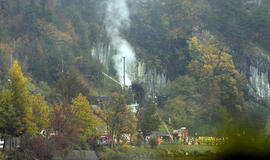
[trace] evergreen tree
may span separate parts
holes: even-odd
[[[31,118],[31,109],[28,105],[27,103],[27,99],[29,94],[26,89],[25,79],[21,71],[21,67],[19,65],[17,60],[15,60],[12,67],[9,72],[8,75],[9,86],[9,90],[3,90],[0,95],[0,122],[1,134],[4,138],[17,136],[21,135],[27,131],[27,130],[32,124],[30,120]],[[4,146],[5,148],[5,143]]]
[[[11,101],[10,101],[15,111],[15,115],[19,118],[20,124],[16,131],[13,133],[16,133],[12,136],[16,136],[20,135],[26,131],[29,123],[30,123],[31,113],[31,109],[29,105],[28,106],[27,101],[29,94],[26,88],[26,82],[20,67],[17,60],[16,59],[13,63],[13,65],[8,74],[9,88],[10,95]]]
[[[159,126],[160,126],[161,122],[157,113],[157,105],[151,100],[153,99],[147,99],[146,105],[141,110],[141,111],[138,116],[138,129],[142,132],[144,140],[144,142],[145,144],[146,136],[148,136],[154,131],[158,130]]]

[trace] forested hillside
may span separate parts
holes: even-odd
[[[131,15],[132,22],[131,29],[124,34],[137,49],[137,56],[142,59],[146,60],[148,64],[165,71],[172,82],[169,89],[169,98],[164,110],[170,112],[164,115],[164,121],[171,120],[170,124],[174,127],[182,125],[190,127],[205,133],[209,132],[213,133],[213,126],[220,126],[220,114],[223,119],[228,115],[227,120],[232,121],[229,115],[233,113],[237,115],[237,110],[245,113],[252,119],[257,120],[253,127],[259,128],[263,128],[268,111],[267,106],[267,102],[261,105],[265,107],[255,107],[254,103],[249,104],[253,99],[249,94],[249,89],[247,85],[248,75],[253,73],[239,73],[240,69],[235,66],[245,66],[238,58],[245,54],[243,50],[251,44],[254,44],[268,52],[269,30],[269,1],[245,1],[223,0],[216,1],[206,0],[198,0],[194,1],[184,0],[180,1],[174,0],[167,0],[169,1],[157,3],[153,1],[138,1],[137,4],[130,2],[131,9],[141,10]],[[256,57],[258,53],[251,53]],[[250,111],[245,112],[245,108]]]
[[[61,89],[56,86],[58,79],[63,75],[65,81],[74,81],[83,84],[87,82],[87,86],[78,88],[84,88],[91,89],[96,93],[92,94],[97,96],[97,91],[95,86],[99,80],[99,74],[103,69],[102,65],[91,57],[91,51],[94,45],[100,37],[104,35],[102,28],[102,17],[99,17],[97,7],[98,1],[81,0],[79,3],[74,1],[41,0],[23,1],[12,0],[10,1],[1,1],[1,34],[1,81],[5,86],[7,79],[7,72],[11,65],[13,59],[18,59],[24,73],[29,79],[29,83],[34,83],[38,92],[43,92],[47,99],[53,88]]]
[[[156,130],[165,130],[160,124],[164,124],[171,130],[186,126],[192,135],[198,133],[203,136],[224,136],[229,133],[238,133],[244,130],[263,131],[269,126],[268,122],[270,98],[270,61],[269,57],[270,49],[270,2],[266,0],[127,0],[121,0],[118,14],[122,12],[126,22],[113,23],[114,17],[106,8],[116,1],[110,0],[0,0],[0,136],[7,138],[19,136],[26,134],[37,134],[44,129],[49,132],[57,134],[65,141],[58,149],[83,147],[86,142],[93,144],[93,138],[106,130],[120,143],[121,134],[133,134],[140,132],[144,138]],[[164,91],[166,99],[162,101],[162,105],[157,106],[158,100],[155,94],[147,95],[142,84],[138,84],[141,94],[131,87],[122,89],[116,80],[122,80],[116,65],[122,65],[111,56],[120,54],[117,49],[121,42],[127,44],[123,50],[128,53],[132,51],[132,60],[136,62],[144,62],[146,70],[139,76],[145,76],[149,74],[164,74],[168,91]],[[108,51],[109,62],[105,63],[94,56],[100,53],[95,50],[97,46],[105,47],[101,51]],[[139,103],[134,114],[127,104],[131,103]],[[127,5],[128,12],[121,11],[122,3]],[[254,48],[261,50],[261,54],[253,51]],[[104,73],[108,74],[115,79],[105,77]],[[114,43],[115,36],[119,43]],[[249,55],[245,50],[250,50]]]

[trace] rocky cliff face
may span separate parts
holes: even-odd
[[[270,104],[270,58],[268,54],[267,56],[268,53],[258,46],[253,44],[249,44],[242,52],[242,54],[238,53],[233,53],[235,64],[238,70],[243,74],[245,74],[248,80],[248,92],[249,106],[251,107],[255,107],[258,105],[269,106]]]
[[[143,61],[137,61],[136,64],[133,64],[134,68],[130,71],[131,76],[130,78],[133,84],[140,84],[144,88],[147,95],[156,96],[165,96],[169,93],[168,92],[169,81],[166,75],[160,71],[159,71],[155,68],[151,68],[146,65]]]
[[[241,51],[238,52],[234,51],[231,53],[233,57],[236,68],[241,74],[245,75],[248,81],[248,90],[246,94],[248,102],[250,107],[255,107],[259,105],[264,106],[269,106],[270,108],[270,53],[268,53],[263,49],[257,45],[253,44],[247,44],[245,48]],[[213,36],[210,32],[206,30],[201,29],[203,30],[197,29],[193,29],[195,30],[193,34],[200,38],[204,38],[207,39],[211,36]]]
[[[255,107],[259,105],[270,106],[270,57],[267,52],[258,46],[253,44],[249,44],[241,53],[232,52],[232,53],[236,67],[242,74],[246,75],[248,82],[248,98],[250,107]],[[146,95],[157,96],[163,96],[168,94],[168,87],[170,82],[167,77],[164,73],[154,68],[151,68],[141,60],[133,64],[131,68],[127,69],[127,71],[133,84],[137,84],[142,86],[145,91]],[[109,43],[99,43],[92,49],[92,56],[102,63],[107,69],[109,68],[112,56],[116,51],[111,47]]]
[[[129,77],[133,84],[141,85],[145,91],[146,95],[157,96],[165,96],[169,93],[168,92],[169,81],[166,75],[162,72],[154,68],[150,68],[148,65],[141,60],[139,61],[137,60],[134,64],[130,65],[133,67],[127,68],[127,72],[129,76]],[[110,62],[112,57],[115,52],[115,51],[112,46],[108,43],[98,43],[92,50],[92,56],[103,64],[107,69],[111,66]]]
[[[93,57],[97,60],[102,64],[104,65],[107,70],[108,70],[108,69],[110,65],[110,59],[114,51],[113,49],[108,42],[103,42],[101,43],[102,42],[98,43],[93,48],[91,52],[92,56]]]

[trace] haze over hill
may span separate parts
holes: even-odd
[[[44,127],[65,134],[72,130],[74,134],[86,136],[81,139],[104,131],[105,125],[109,126],[109,120],[105,118],[107,109],[116,109],[117,104],[123,107],[118,110],[122,114],[127,114],[129,119],[128,124],[123,124],[126,128],[118,132],[113,128],[113,134],[134,133],[143,129],[145,112],[154,111],[153,116],[171,129],[178,129],[183,126],[188,128],[191,134],[199,133],[203,135],[224,136],[229,128],[235,132],[240,132],[242,126],[262,133],[268,128],[270,108],[270,1],[264,0],[128,0],[1,0],[0,8],[0,133],[6,137],[11,136],[20,136],[26,133],[38,133],[41,128],[34,122],[38,115],[43,115],[47,122]],[[63,128],[58,124],[67,122],[56,117],[57,110],[64,117],[73,117],[74,123],[67,123],[68,128]],[[132,114],[124,105],[137,103],[136,113]],[[71,114],[77,107],[83,104],[81,115]],[[13,121],[13,117],[21,117],[9,128],[8,118]],[[84,112],[93,117],[81,119]],[[91,104],[98,106],[95,110],[89,110]],[[87,129],[75,128],[83,123]],[[125,75],[124,73],[123,57],[125,57]],[[162,130],[155,126],[153,130]],[[75,140],[65,136],[71,141]],[[124,83],[128,86],[123,88]],[[104,107],[108,105],[115,107]],[[95,126],[104,126],[100,128]]]

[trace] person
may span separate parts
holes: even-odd
[[[161,143],[161,139],[162,138],[158,137],[158,145],[162,144]]]
[[[196,136],[195,141],[195,145],[198,145],[198,138]]]

